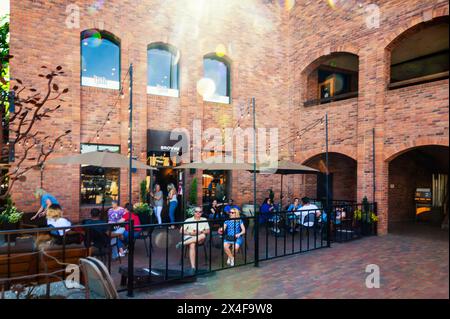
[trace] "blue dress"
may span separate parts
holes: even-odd
[[[240,238],[235,238],[235,235],[241,232],[242,230],[243,221],[239,219],[240,220],[234,219],[236,220],[226,220],[224,223],[226,226],[225,234],[224,243],[232,244],[236,244],[240,246],[242,246],[243,242],[243,236],[238,237]],[[229,240],[227,240],[227,237],[233,237],[234,239],[233,241]]]

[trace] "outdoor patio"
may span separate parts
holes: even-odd
[[[329,298],[348,299],[377,298],[449,298],[449,232],[425,225],[409,224],[400,232],[395,231],[385,236],[369,237],[345,243],[334,243],[332,249],[323,249],[279,259],[262,262],[258,268],[251,265],[217,272],[211,276],[200,276],[194,283],[172,284],[135,291],[135,298],[193,298],[197,299],[218,298],[261,298],[265,299],[282,298]],[[368,274],[364,271],[368,264],[377,264],[380,268],[380,288],[367,289],[364,283]],[[126,298],[126,293],[122,293],[121,297]]]

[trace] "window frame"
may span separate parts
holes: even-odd
[[[232,90],[232,84],[231,80],[232,78],[231,74],[232,70],[232,64],[230,60],[226,56],[220,57],[213,53],[211,53],[204,56],[202,62],[203,60],[203,78],[205,78],[205,65],[204,63],[206,59],[213,60],[220,62],[224,64],[227,70],[227,77],[226,81],[227,85],[227,96],[224,96],[215,94],[210,97],[203,97],[203,101],[216,103],[227,104],[231,104],[232,102],[231,96]]]
[[[122,59],[121,50],[121,44],[120,39],[113,34],[105,30],[101,30],[93,28],[84,30],[80,33],[80,87],[90,87],[103,89],[116,90],[122,90],[121,83],[121,57]],[[83,40],[89,38],[86,34],[90,32],[100,32],[102,39],[105,39],[118,46],[119,51],[118,64],[118,73],[119,71],[118,78],[119,80],[118,87],[114,86],[114,87],[106,85],[102,85],[94,84],[95,85],[87,84],[83,84],[83,67],[82,65],[83,57],[82,53],[83,49],[83,43],[82,45]]]
[[[147,48],[147,67],[146,78],[147,76],[146,90],[147,94],[162,96],[175,97],[180,97],[180,69],[181,53],[179,49],[172,45],[166,43],[160,42],[156,42],[148,45]],[[149,86],[149,51],[153,49],[158,49],[166,51],[170,53],[175,59],[179,53],[180,56],[176,65],[177,69],[177,77],[176,81],[177,85],[177,89],[171,88],[165,88],[153,86]],[[172,83],[172,75],[173,71],[171,62],[171,67],[169,72],[170,76],[169,82],[171,87]]]
[[[82,180],[82,167],[80,164],[79,177],[79,204],[81,208],[92,207],[102,207],[102,204],[95,204],[83,203],[82,200],[81,192]],[[82,154],[81,150],[82,150],[83,145],[93,146],[97,146],[96,149],[98,152],[100,146],[118,147],[118,153],[121,154],[121,148],[119,144],[109,144],[87,143],[80,143],[80,154]],[[117,199],[120,204],[120,198],[121,192],[120,188],[121,180],[121,169],[116,167],[119,171],[118,178],[118,192]],[[100,166],[86,165],[87,166],[99,167]],[[111,169],[115,169],[116,168],[111,168]],[[105,205],[106,207],[106,202]]]

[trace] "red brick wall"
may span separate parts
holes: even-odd
[[[327,113],[329,118],[329,149],[357,160],[356,186],[347,191],[359,200],[372,193],[372,129],[375,128],[376,199],[379,203],[379,233],[387,232],[388,200],[388,163],[397,153],[414,146],[427,144],[448,145],[448,79],[387,92],[390,46],[398,35],[414,26],[435,17],[448,15],[448,2],[442,1],[402,0],[377,1],[381,15],[380,27],[372,30],[365,25],[365,4],[332,9],[325,2],[297,2],[290,12],[280,8],[277,2],[269,4],[246,1],[206,2],[202,12],[213,14],[209,19],[195,10],[196,2],[147,0],[143,1],[108,1],[96,12],[88,12],[89,1],[38,1],[26,0],[11,2],[11,53],[14,57],[11,66],[11,76],[36,84],[40,65],[62,65],[68,74],[60,80],[60,86],[69,87],[70,92],[54,123],[42,123],[42,128],[53,133],[72,128],[71,142],[78,145],[92,138],[111,107],[117,91],[80,87],[80,31],[96,27],[110,31],[121,40],[122,79],[131,61],[134,66],[134,124],[133,137],[136,154],[144,161],[147,129],[168,129],[183,127],[191,131],[193,119],[201,119],[204,127],[233,126],[240,117],[239,107],[246,109],[252,96],[256,98],[257,127],[278,127],[280,139],[288,143],[279,151],[282,158],[303,162],[324,152],[325,143],[324,126],[318,126],[303,135],[301,140],[290,141],[289,136]],[[304,108],[303,103],[307,98],[307,77],[321,58],[333,52],[347,52],[359,55],[359,97],[352,99]],[[159,41],[172,44],[181,51],[180,70],[180,98],[160,97],[146,94],[146,45]],[[228,105],[203,102],[195,87],[202,74],[202,57],[222,42],[227,48],[227,55],[232,62],[232,104]],[[69,215],[76,219],[79,213],[79,168],[48,166],[44,174],[44,187],[60,198]],[[100,135],[99,143],[119,143],[123,152],[127,149],[128,96],[117,105],[110,127]],[[38,208],[31,191],[39,184],[39,171],[28,173],[26,183],[19,183],[12,194],[19,207],[26,210]],[[233,198],[239,202],[252,202],[252,178],[248,172],[232,172]],[[283,189],[294,196],[314,195],[314,177],[297,176],[286,178]],[[266,196],[269,185],[280,196],[280,176],[258,176],[258,203]],[[82,10],[79,30],[65,27],[66,4],[78,4]],[[133,197],[138,198],[138,182],[146,176],[144,172],[133,173]],[[121,177],[121,197],[127,198],[127,172],[123,169]],[[252,125],[251,117],[244,116],[240,124],[244,128]],[[51,157],[72,153],[66,148]],[[346,170],[347,165],[335,169]],[[125,93],[128,85],[125,80]]]

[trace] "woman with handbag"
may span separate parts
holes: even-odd
[[[225,252],[228,256],[227,265],[234,266],[234,258],[239,249],[242,245],[244,240],[243,236],[246,230],[243,222],[240,218],[240,213],[238,209],[232,208],[229,213],[230,219],[225,221],[223,229],[224,239],[224,248]]]

